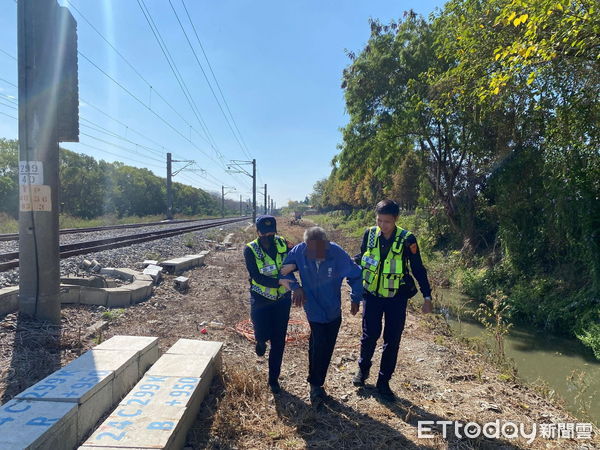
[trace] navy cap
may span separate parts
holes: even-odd
[[[276,221],[274,217],[270,215],[261,215],[256,218],[256,226],[257,230],[261,233],[276,232]]]

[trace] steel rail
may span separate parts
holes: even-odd
[[[64,258],[111,249],[123,247],[154,240],[162,239],[190,232],[202,230],[240,221],[247,220],[246,216],[209,223],[164,230],[156,230],[152,232],[143,233],[132,235],[115,237],[98,240],[81,242],[73,244],[60,245],[60,258]],[[0,254],[0,272],[9,270],[19,266],[18,252],[11,252]]]
[[[75,228],[67,228],[59,230],[59,234],[65,234],[86,233],[91,232],[113,230],[133,228],[139,228],[147,226],[151,226],[168,225],[173,224],[195,222],[199,221],[216,220],[214,219],[182,219],[180,220],[154,222],[129,224],[111,225],[95,227]],[[5,234],[0,234],[0,241],[7,241],[19,239],[19,233],[7,233]]]

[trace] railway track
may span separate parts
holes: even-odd
[[[168,225],[202,221],[203,220],[212,220],[210,219],[185,219],[183,220],[179,220],[155,222],[139,223],[132,224],[112,225],[95,227],[77,228],[67,228],[59,230],[59,234],[66,234],[85,233],[101,231],[106,231],[123,229],[138,228],[150,226]],[[19,240],[19,233],[8,233],[6,234],[0,234],[0,241],[4,241]]]
[[[159,230],[132,235],[113,237],[97,240],[62,245],[59,247],[61,259],[88,253],[128,246],[135,244],[161,239],[178,235],[210,228],[241,221],[247,219],[247,217],[239,217],[205,224],[199,224],[190,226]],[[9,270],[19,266],[19,252],[0,253],[0,272]]]

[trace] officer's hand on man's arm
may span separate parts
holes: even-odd
[[[425,296],[424,301],[422,308],[422,312],[426,314],[431,313],[432,313],[433,310],[432,306],[432,302],[431,297],[426,297]]]
[[[295,264],[285,264],[281,267],[280,271],[281,275],[285,276],[292,272],[297,268]]]
[[[292,289],[291,288],[290,284],[293,283],[293,280],[287,279],[283,279],[283,278],[278,280],[280,286],[284,286],[288,291]]]
[[[292,293],[292,299],[293,305],[299,307],[304,305],[305,301],[305,294],[303,290],[303,288],[299,287],[298,288],[293,290]]]
[[[351,307],[350,311],[353,316],[357,314],[355,313],[358,313],[360,308],[360,303],[358,302],[351,302]]]

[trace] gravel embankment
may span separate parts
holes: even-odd
[[[141,268],[141,262],[146,259],[158,259],[163,260],[188,254],[195,253],[208,248],[206,239],[221,241],[229,230],[238,229],[243,222],[238,222],[213,228],[134,245],[129,247],[124,247],[62,259],[60,263],[62,276],[79,272],[79,267],[83,259],[95,259],[103,267],[112,267]],[[61,244],[71,243],[104,238],[112,236],[117,236],[141,233],[145,231],[152,231],[157,226],[132,229],[65,235],[61,236]],[[19,284],[19,270],[16,269],[0,273],[0,288]],[[5,250],[0,246],[0,252],[12,250]],[[2,245],[10,242],[3,242]]]

